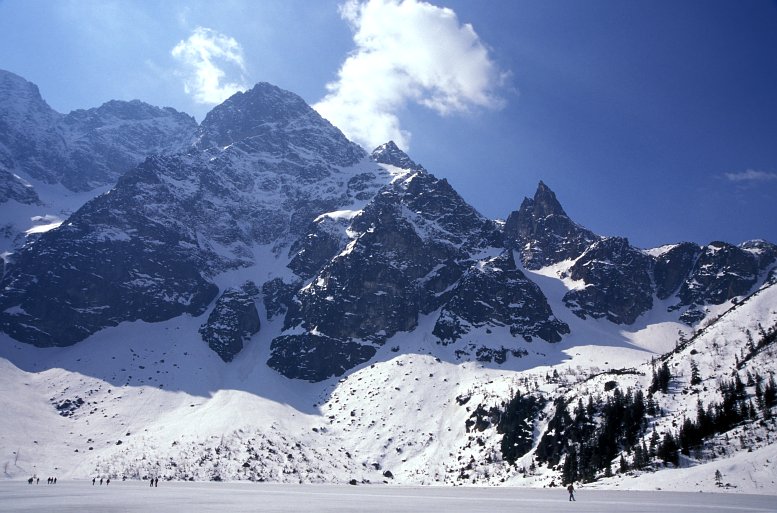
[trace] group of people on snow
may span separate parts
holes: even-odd
[[[35,476],[28,478],[28,484],[39,484],[40,480],[40,478]],[[49,477],[47,480],[47,484],[56,484],[58,478],[54,477]]]

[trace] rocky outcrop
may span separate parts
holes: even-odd
[[[774,245],[760,241],[752,241],[740,247],[722,242],[713,242],[702,249],[691,270],[678,291],[679,307],[692,305],[721,304],[730,299],[749,293],[759,280],[762,274],[774,263],[777,253]]]
[[[0,163],[0,204],[12,200],[22,204],[34,205],[42,203],[34,188],[26,184],[17,176],[3,168]]]
[[[568,271],[570,279],[583,281],[584,287],[569,291],[563,298],[565,304],[579,317],[605,318],[616,324],[633,324],[639,316],[652,308],[653,302],[653,289],[652,285],[653,263],[652,259],[640,251],[630,246],[627,239],[616,237],[602,239],[590,246]]]
[[[277,277],[263,284],[262,289],[263,300],[268,320],[271,320],[280,315],[285,315],[292,303],[295,293],[300,288],[301,282],[285,283],[282,278]]]
[[[428,313],[440,307],[450,296],[453,286],[474,262],[473,254],[502,241],[496,225],[479,214],[462,199],[445,180],[440,180],[397,153],[398,149],[385,145],[381,148],[390,154],[392,162],[408,165],[403,176],[398,176],[353,218],[348,229],[349,242],[313,277],[310,283],[298,291],[286,317],[284,329],[291,333],[274,340],[273,347],[289,358],[308,343],[310,332],[327,338],[328,344],[369,343],[379,345],[396,333],[415,329],[420,313]],[[306,352],[298,352],[296,356],[303,366],[312,356]],[[272,367],[279,360],[272,358],[268,362]],[[305,343],[295,341],[301,336]]]
[[[244,284],[239,288],[226,289],[216,302],[214,307],[209,315],[206,323],[202,325],[199,331],[204,340],[212,350],[218,354],[224,362],[230,362],[243,349],[244,345],[260,328],[260,321],[255,302],[259,295],[259,291],[255,284],[249,281]]]
[[[506,326],[512,336],[520,336],[528,342],[537,337],[548,342],[559,342],[563,334],[569,333],[569,326],[555,318],[547,301],[538,286],[529,280],[516,266],[512,251],[508,251],[499,256],[479,262],[470,268],[457,286],[451,298],[442,309],[433,332],[443,344],[452,343],[469,333],[472,328]]]
[[[353,341],[345,341],[336,339],[319,334],[307,333],[306,334],[281,336],[274,339],[271,345],[271,356],[266,364],[290,379],[301,379],[313,382],[321,381],[330,377],[339,377],[347,371],[372,358],[376,352],[376,348],[368,344],[363,344]]]
[[[509,248],[515,249],[520,254],[523,265],[528,269],[537,269],[566,260],[577,258],[593,243],[600,238],[594,233],[573,222],[564,211],[553,192],[541,181],[533,198],[525,198],[518,211],[511,212],[504,225],[505,244]]]
[[[659,299],[666,299],[676,293],[691,271],[698,257],[701,252],[701,248],[695,244],[686,242],[674,246],[670,249],[660,254],[656,259],[654,270],[654,275],[656,286],[656,292]]]

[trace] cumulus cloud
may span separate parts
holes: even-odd
[[[340,16],[352,26],[356,47],[339,69],[337,81],[327,84],[328,94],[313,107],[351,138],[370,149],[391,139],[406,150],[412,134],[402,129],[398,115],[408,104],[420,104],[442,115],[467,112],[474,107],[499,108],[503,103],[495,91],[505,78],[490,57],[488,51],[470,24],[461,24],[453,10],[416,0],[349,0],[340,6]]]
[[[725,178],[732,182],[743,184],[750,183],[760,182],[777,181],[777,173],[750,169],[741,172],[729,173],[724,173]]]
[[[184,79],[184,89],[197,103],[208,104],[218,104],[236,92],[247,89],[245,74],[245,65],[242,47],[235,39],[208,28],[197,27],[188,39],[180,41],[171,51],[172,56],[182,64],[181,73]]]

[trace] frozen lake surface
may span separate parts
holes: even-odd
[[[164,482],[152,489],[144,482],[112,482],[110,486],[92,486],[91,481],[60,482],[55,485],[29,485],[24,481],[0,481],[0,511],[7,512],[131,512],[178,513],[182,511],[201,512],[299,512],[303,513],[388,512],[413,513],[435,511],[447,513],[535,513],[539,511],[559,512],[624,513],[654,513],[777,512],[777,496],[729,494],[594,490],[582,489],[577,492],[577,502],[570,503],[564,489],[452,487],[415,487],[368,485],[295,485],[254,483]]]

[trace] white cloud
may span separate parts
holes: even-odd
[[[730,181],[740,183],[764,182],[777,180],[777,173],[750,169],[745,171],[733,173],[724,173],[724,176]]]
[[[391,139],[406,150],[412,135],[401,128],[398,113],[410,103],[420,104],[442,115],[466,112],[475,107],[499,108],[503,102],[494,92],[505,78],[490,58],[487,50],[470,24],[460,24],[455,11],[416,0],[349,0],[340,6],[340,15],[352,26],[356,48],[340,67],[337,81],[327,84],[328,94],[313,107],[342,130],[350,138],[370,149]]]
[[[184,89],[197,103],[208,104],[217,104],[239,91],[247,89],[246,80],[244,76],[245,66],[242,47],[235,39],[208,28],[196,27],[188,39],[178,43],[171,51],[172,56],[183,65],[181,72],[184,78]],[[231,81],[226,81],[228,71],[231,76]]]

